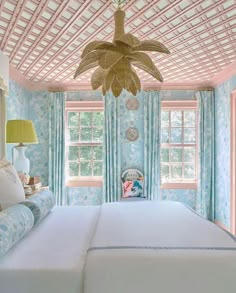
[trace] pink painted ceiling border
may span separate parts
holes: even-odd
[[[178,82],[174,82],[158,83],[160,82],[152,83],[142,83],[142,90],[193,90],[208,89],[212,89],[226,80],[232,78],[236,73],[236,61],[223,70],[218,74],[211,80],[192,82],[186,81]],[[33,82],[27,79],[16,69],[10,64],[10,78],[28,90],[37,91],[41,91],[45,90],[54,92],[57,91],[85,91],[92,90],[90,83],[82,83],[77,81],[73,82],[68,82],[54,83],[56,82],[48,83],[39,83]]]
[[[225,68],[214,77],[211,81],[210,85],[213,87],[215,87],[227,80],[236,75],[236,62],[234,62]]]

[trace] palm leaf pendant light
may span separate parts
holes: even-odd
[[[91,82],[92,88],[95,90],[101,87],[104,96],[110,89],[114,96],[118,97],[124,88],[135,96],[141,88],[140,80],[134,67],[138,68],[148,73],[160,82],[164,82],[161,74],[149,56],[142,51],[153,51],[170,54],[169,50],[160,42],[153,40],[149,40],[139,41],[136,37],[129,33],[125,33],[124,26],[125,12],[121,10],[120,5],[126,1],[120,0],[113,0],[118,6],[118,8],[114,14],[115,28],[113,42],[99,41],[93,41],[86,46],[83,51],[81,57],[81,61],[74,75],[74,79],[84,72],[95,67],[99,67],[92,73]]]

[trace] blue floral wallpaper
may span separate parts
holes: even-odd
[[[162,189],[161,192],[161,196],[162,200],[171,200],[181,202],[189,206],[193,209],[195,209],[196,205],[196,190],[192,189]]]
[[[69,187],[71,188],[67,188],[67,201],[68,205],[100,205],[102,202],[102,188],[94,187]]]
[[[215,130],[215,162],[216,176],[215,180],[216,210],[216,219],[227,227],[230,227],[230,94],[232,90],[236,88],[236,76],[235,76],[220,85],[215,88]]]
[[[137,110],[128,110],[126,106],[127,101],[133,96],[126,92],[122,101],[120,101],[120,124],[121,146],[121,167],[122,171],[128,168],[135,168],[139,169],[143,171],[144,162],[143,159],[143,150],[144,152],[143,143],[144,136],[143,119],[144,112],[143,109],[143,100],[141,95],[137,95],[139,106]],[[139,135],[138,139],[135,141],[129,141],[126,137],[126,130],[131,127],[137,128]]]
[[[67,92],[66,95],[66,100],[69,101],[99,101],[103,100],[103,98],[100,91],[82,91],[80,92]]]

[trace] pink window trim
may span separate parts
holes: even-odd
[[[66,187],[102,187],[103,185],[103,181],[96,181],[93,179],[89,180],[91,181],[67,181],[66,183]]]
[[[164,183],[161,185],[161,189],[197,189],[197,184],[196,182],[182,183],[177,182],[179,183]]]
[[[231,117],[230,138],[230,145],[231,153],[230,158],[231,156],[230,165],[230,190],[231,188],[230,195],[230,223],[230,230],[232,234],[236,235],[236,136],[235,132],[236,120],[236,89],[231,92],[231,106],[230,104],[231,112]]]
[[[104,105],[103,101],[67,101],[66,104],[66,111],[71,111],[75,110],[80,111],[90,111],[88,112],[97,111],[103,111],[104,109]]]
[[[191,109],[196,109],[198,105],[198,104],[197,100],[188,100],[184,101],[183,100],[179,101],[162,101],[161,104],[161,108],[170,109],[178,109],[182,110]]]
[[[179,110],[183,111],[188,110],[196,110],[197,113],[198,104],[198,100],[190,100],[182,101],[184,100],[180,100],[178,101],[162,101],[161,104],[161,109],[166,110]],[[194,180],[194,182],[169,182],[161,184],[161,189],[197,189],[197,184]],[[197,141],[198,135],[198,126],[197,128],[198,122],[198,115],[196,115],[196,142],[197,143],[192,145],[195,146],[196,144],[195,162],[196,181],[197,181],[198,167],[198,161],[197,157],[198,151],[198,139]],[[187,145],[183,143],[177,145],[176,146],[181,147],[188,146],[193,146],[190,144]],[[170,144],[161,144],[164,146],[170,146]],[[175,146],[174,144],[171,145]]]

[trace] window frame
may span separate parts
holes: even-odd
[[[196,135],[196,142],[193,144],[184,144],[183,142],[180,144],[164,144],[160,143],[160,152],[163,146],[164,147],[169,147],[173,146],[180,147],[182,150],[184,146],[190,146],[188,147],[194,146],[196,151],[195,152],[195,173],[196,175],[195,180],[192,180],[180,182],[171,182],[161,183],[161,189],[197,189],[198,173],[198,119],[198,104],[197,100],[181,100],[175,101],[171,100],[173,101],[162,101],[161,104],[161,112],[166,110],[167,111],[183,111],[192,110],[196,111],[196,119],[195,123]],[[162,162],[160,160],[160,169],[161,167]],[[182,123],[182,129],[184,128]],[[169,128],[170,130],[170,125]],[[182,163],[183,165],[183,160]]]
[[[68,146],[95,146],[99,145],[103,146],[103,142],[98,142],[86,143],[82,142],[74,143],[69,143],[66,138],[65,141],[65,146],[66,152],[65,157],[66,157],[65,161],[66,167],[65,165],[66,171],[66,186],[69,187],[101,187],[103,184],[103,177],[101,176],[77,176],[73,177],[68,175]],[[104,105],[103,101],[68,101],[66,102],[65,113],[65,134],[67,138],[68,136],[68,113],[71,112],[104,112]]]

